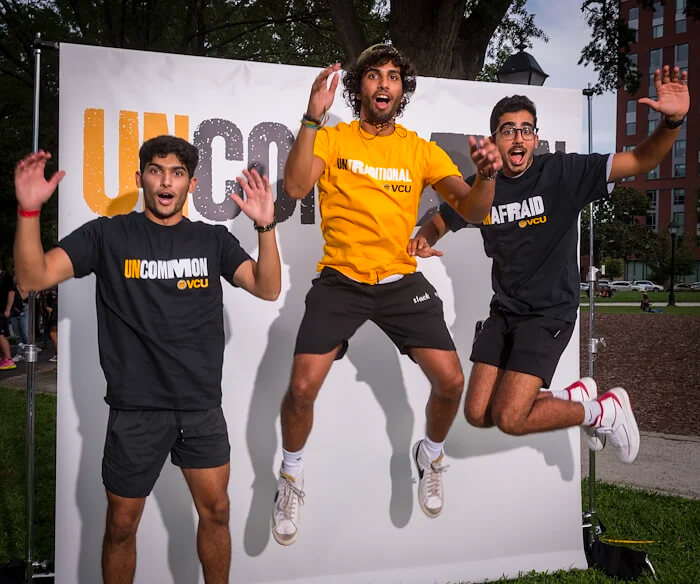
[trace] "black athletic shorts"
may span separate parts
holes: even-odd
[[[172,463],[183,468],[214,468],[226,464],[230,458],[230,450],[225,419],[221,407],[202,411],[153,410],[123,410],[110,408],[102,466],[103,483],[110,492],[123,497],[138,498],[149,496],[169,453]]]
[[[435,289],[420,272],[413,272],[396,281],[382,284],[368,284],[356,282],[333,269],[326,267],[312,283],[312,287],[305,298],[306,309],[296,340],[295,353],[325,354],[340,345],[336,359],[342,358],[347,349],[349,339],[365,321],[371,320],[387,334],[402,354],[410,354],[410,348],[415,347],[455,350],[454,343],[445,323],[442,302]]]
[[[569,341],[573,331],[574,323],[539,315],[516,315],[502,310],[497,307],[492,307],[490,315],[475,338],[470,358],[472,362],[486,363],[507,370],[521,372],[540,377],[545,388],[549,388],[553,376],[560,358]]]
[[[5,313],[0,313],[0,336],[10,337],[9,325],[11,320],[3,314]]]

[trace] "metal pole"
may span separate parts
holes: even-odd
[[[35,344],[36,301],[36,293],[30,290],[28,302],[28,345],[25,349],[25,356],[27,373],[26,386],[26,400],[25,459],[26,463],[25,484],[25,580],[28,584],[33,581],[33,567],[34,481],[35,462],[34,451],[35,427],[35,385],[36,365],[38,350]],[[34,83],[33,134],[32,148],[33,152],[38,152],[39,128],[40,81],[41,49],[39,44],[41,39],[39,32],[35,36],[34,55],[34,64],[35,68]]]
[[[589,362],[588,373],[591,378],[595,379],[595,363],[597,355],[598,343],[603,341],[594,337],[595,299],[595,287],[598,269],[594,267],[594,241],[593,202],[589,206],[589,265],[587,281],[589,286]],[[590,550],[596,538],[597,520],[595,506],[595,452],[589,450],[588,510],[584,513],[585,525],[588,529],[587,545]],[[592,142],[592,99],[594,92],[589,82],[588,88],[583,90],[583,94],[587,97],[588,115],[588,151],[590,155],[593,151]]]
[[[671,277],[670,290],[668,300],[668,306],[675,306],[675,293],[674,289],[675,277],[675,254],[676,234],[671,231],[671,241],[672,245],[671,256]]]

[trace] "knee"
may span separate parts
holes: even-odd
[[[290,402],[295,408],[305,409],[313,406],[316,397],[319,389],[318,383],[308,377],[303,377],[299,376],[292,379],[287,395]]]
[[[229,526],[230,506],[229,499],[226,493],[223,494],[213,499],[201,507],[199,511],[200,520],[212,524],[219,526]]]
[[[493,423],[489,414],[486,410],[476,407],[468,401],[466,401],[464,407],[464,414],[467,421],[472,426],[480,428],[485,428],[492,427]]]
[[[433,387],[433,391],[442,399],[452,401],[459,401],[463,392],[465,380],[461,369],[442,377],[437,384]]]
[[[493,420],[496,426],[503,432],[510,435],[519,436],[526,433],[524,421],[524,417],[517,412],[506,408],[494,408],[493,415]]]
[[[130,539],[135,538],[139,521],[139,515],[112,510],[108,510],[106,526],[106,536],[116,545],[122,544]]]

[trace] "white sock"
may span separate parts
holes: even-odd
[[[570,393],[565,389],[561,390],[554,390],[550,391],[552,397],[563,400],[569,401],[570,399]]]
[[[428,456],[429,460],[433,462],[439,458],[442,454],[445,441],[439,442],[435,442],[426,436],[422,442],[422,446]]]
[[[284,473],[294,478],[298,476],[303,467],[303,454],[304,450],[303,448],[295,452],[289,452],[283,448],[283,458],[282,469]]]
[[[588,401],[582,402],[584,409],[584,421],[582,425],[588,426],[592,426],[595,420],[602,415],[602,407],[597,400]]]

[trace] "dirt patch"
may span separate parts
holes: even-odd
[[[700,436],[700,359],[697,351],[700,346],[700,316],[648,314],[606,314],[596,313],[594,336],[604,338],[607,346],[599,351],[596,369],[596,379],[601,390],[620,385],[627,390],[641,430],[683,435]],[[581,323],[581,375],[588,375],[588,313],[583,313]]]

